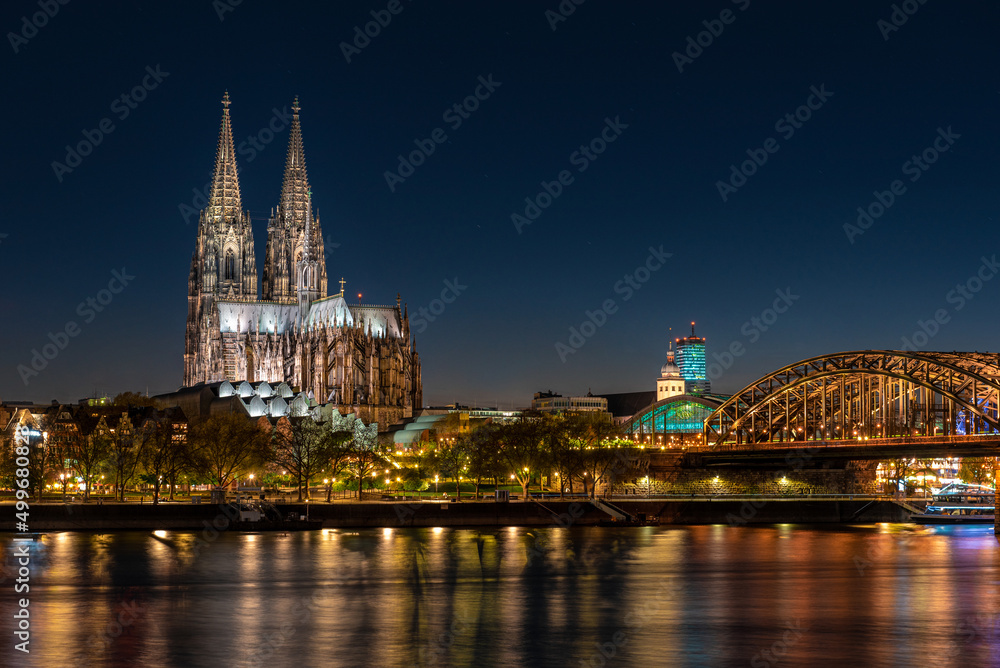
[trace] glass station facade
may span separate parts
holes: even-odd
[[[705,421],[714,411],[714,406],[708,405],[717,403],[710,400],[703,403],[686,398],[679,397],[674,400],[670,399],[654,404],[625,423],[624,430],[627,435],[637,437],[641,440],[648,436],[654,437],[664,435],[702,434]]]

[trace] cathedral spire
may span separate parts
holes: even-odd
[[[300,286],[297,269],[299,262],[306,258],[306,252],[310,262],[315,263],[316,273],[315,287],[319,292],[319,298],[326,297],[327,281],[324,245],[319,217],[311,209],[311,189],[308,181],[299,114],[301,109],[297,96],[292,105],[293,113],[284,175],[279,203],[268,224],[268,240],[263,278],[264,298],[271,301],[288,302],[295,300]]]
[[[282,222],[287,224],[304,218],[309,201],[309,188],[299,115],[300,107],[297,95],[293,102],[292,108],[293,114],[280,203]]]
[[[216,161],[209,201],[206,211],[208,219],[212,221],[225,220],[236,220],[241,217],[242,207],[229,107],[231,103],[227,90],[222,100],[223,114],[217,149]]]

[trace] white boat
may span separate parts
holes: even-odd
[[[995,489],[982,485],[956,482],[947,485],[933,495],[933,501],[927,507],[924,513],[911,515],[911,521],[922,524],[995,524]]]

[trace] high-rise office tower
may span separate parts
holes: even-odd
[[[686,393],[691,394],[710,394],[711,388],[706,372],[705,339],[695,335],[694,327],[695,323],[691,322],[691,336],[676,339],[676,363],[680,370],[681,376],[685,379]]]

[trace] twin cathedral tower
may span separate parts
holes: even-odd
[[[230,101],[226,92],[214,171],[207,206],[200,212],[198,234],[189,274],[187,323],[184,360],[184,386],[235,380],[283,382],[308,394],[319,403],[330,403],[365,420],[387,426],[411,414],[422,405],[421,365],[410,332],[408,315],[398,295],[394,306],[347,305],[342,290],[329,296],[323,237],[319,217],[314,213],[304,154],[297,97],[294,103],[286,165],[279,202],[269,221],[260,296],[251,220],[242,203],[229,109]]]

